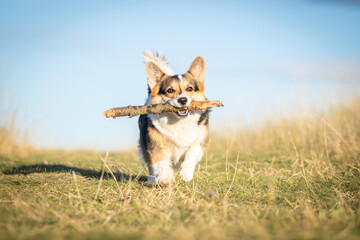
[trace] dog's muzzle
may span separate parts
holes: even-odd
[[[190,100],[186,97],[179,97],[178,99],[170,101],[170,104],[175,107],[179,108],[186,107],[190,105]],[[189,114],[189,110],[183,110],[176,112],[176,115],[181,118],[184,118],[188,116]]]

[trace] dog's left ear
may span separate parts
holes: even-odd
[[[203,57],[199,56],[192,62],[192,63],[188,71],[191,74],[199,81],[203,83],[205,79],[205,62]]]

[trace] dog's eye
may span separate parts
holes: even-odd
[[[174,93],[175,91],[175,90],[170,88],[170,89],[167,90],[167,93]]]
[[[193,91],[193,88],[189,86],[189,87],[186,88],[186,91],[190,92]]]

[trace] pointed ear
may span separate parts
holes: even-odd
[[[146,73],[148,81],[148,84],[151,90],[157,83],[159,83],[161,79],[164,75],[165,75],[157,65],[151,62],[148,62],[146,65]]]
[[[205,62],[203,57],[199,56],[192,62],[192,63],[188,71],[190,73],[199,81],[202,82],[204,82],[205,78]]]

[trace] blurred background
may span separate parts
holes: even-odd
[[[144,50],[153,50],[165,55],[175,73],[185,73],[194,58],[200,55],[206,60],[206,96],[212,100],[220,100],[225,104],[225,108],[213,110],[211,118],[211,131],[218,132],[243,126],[254,126],[266,119],[278,116],[292,116],[304,111],[322,109],[350,98],[360,91],[360,1],[329,1],[323,0],[305,1],[133,1],[13,1],[0,0],[0,114],[2,122],[13,121],[21,127],[21,135],[28,133],[30,144],[44,148],[110,150],[122,150],[136,146],[138,137],[137,118],[106,119],[101,113],[112,107],[143,104],[147,95],[145,68],[141,57]]]

